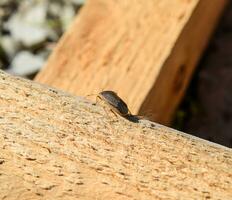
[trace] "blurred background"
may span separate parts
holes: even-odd
[[[229,3],[201,60],[193,76],[193,78],[184,98],[177,111],[173,120],[172,127],[174,128],[232,148],[232,50],[232,2]],[[84,4],[85,0],[0,0],[0,68],[11,74],[33,79],[36,74],[42,67],[61,36],[65,31],[78,11]]]

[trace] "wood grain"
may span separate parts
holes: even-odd
[[[80,97],[71,96],[63,92],[19,78],[13,77],[0,71],[0,199],[92,199],[136,199],[140,200],[149,199],[232,199],[232,150],[188,135],[149,121],[142,119],[136,124],[121,117],[116,117],[105,110],[100,106]]]
[[[145,0],[118,1],[108,0],[89,0],[70,28],[60,41],[44,68],[36,78],[36,81],[50,85],[81,96],[91,94],[95,94],[103,90],[111,89],[117,92],[130,105],[130,109],[134,114],[139,113],[151,116],[151,119],[164,124],[169,124],[173,114],[181,99],[195,67],[202,53],[223,9],[226,4],[226,0],[203,0]]]

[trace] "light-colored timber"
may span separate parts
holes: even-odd
[[[10,76],[0,71],[0,199],[10,200],[23,199],[74,199],[128,200],[167,199],[232,199],[232,150],[228,148],[205,141],[146,120],[142,120],[138,123],[131,122],[119,116],[115,117],[101,107],[83,98],[72,96],[60,91],[23,79]]]
[[[170,123],[172,116],[182,97],[190,79],[194,69],[226,4],[227,0],[145,0],[132,0],[128,1],[122,0],[117,1],[111,0],[89,0],[70,28],[62,38],[48,61],[45,67],[36,78],[35,80],[80,96],[98,93],[103,90],[115,90],[130,106],[130,110],[135,114],[150,115],[152,120],[166,124]]]

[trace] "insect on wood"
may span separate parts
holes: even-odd
[[[132,115],[126,103],[118,96],[116,92],[108,90],[107,91],[103,91],[96,95],[96,103],[102,104],[105,110],[107,107],[115,116],[119,115],[123,117],[132,122],[138,123],[141,118],[141,117],[136,115]],[[92,94],[90,95],[86,95],[88,96],[92,96]]]
[[[99,99],[105,102],[110,108],[112,112],[124,117],[130,116],[132,115],[128,108],[127,104],[114,92],[112,91],[102,91],[97,95],[97,99]]]

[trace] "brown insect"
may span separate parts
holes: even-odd
[[[112,91],[102,91],[97,95],[97,99],[103,100],[110,108],[111,111],[115,114],[117,114],[124,117],[130,116],[132,115],[128,108],[127,104],[117,95],[118,94]]]
[[[138,123],[140,121],[138,120],[144,117],[136,115],[131,114],[131,113],[126,103],[118,96],[116,92],[108,90],[105,91],[103,91],[98,94],[91,94],[86,96],[89,96],[96,95],[96,103],[102,104],[103,107],[109,109],[115,116],[119,115],[125,118],[130,121]]]

